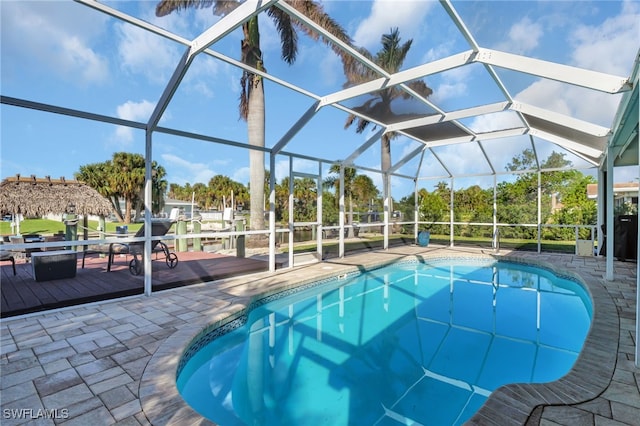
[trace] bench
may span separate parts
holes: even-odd
[[[73,250],[60,250],[58,251],[35,252],[31,254],[31,259],[33,274],[35,281],[47,281],[68,278],[72,278],[76,276],[77,266],[77,252]]]

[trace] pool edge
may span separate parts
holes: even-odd
[[[571,370],[557,381],[538,384],[520,383],[504,385],[495,390],[483,405],[466,424],[471,425],[485,425],[500,419],[500,425],[524,425],[536,414],[536,408],[557,405],[565,406],[586,402],[596,398],[606,390],[612,380],[617,360],[620,329],[620,321],[616,306],[608,292],[599,279],[584,272],[562,268],[552,263],[510,254],[496,257],[505,260],[522,262],[535,266],[542,266],[561,274],[570,274],[580,280],[588,291],[593,303],[593,316],[590,328],[579,356]]]
[[[384,260],[373,260],[360,264],[336,261],[324,263],[342,266],[292,283],[282,279],[286,271],[280,275],[263,278],[272,284],[264,291],[239,297],[236,303],[224,309],[205,322],[203,318],[174,333],[160,346],[147,365],[140,382],[140,400],[143,411],[153,425],[195,424],[210,425],[216,424],[201,416],[186,403],[177,390],[176,375],[181,357],[191,342],[208,329],[218,327],[245,313],[248,307],[257,300],[279,292],[331,277],[360,270],[375,268],[413,258],[422,261],[446,257],[461,258],[493,259],[523,263],[547,268],[559,274],[573,276],[584,284],[593,302],[593,320],[582,350],[574,366],[567,374],[557,381],[544,384],[511,384],[499,387],[466,424],[525,424],[534,414],[537,407],[553,405],[570,405],[588,401],[602,394],[611,381],[616,364],[619,340],[619,318],[615,304],[598,278],[550,263],[515,254],[459,253],[451,251],[444,256],[440,253],[428,253],[400,255]]]

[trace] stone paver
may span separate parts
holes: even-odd
[[[305,283],[361,265],[369,265],[386,261],[391,257],[477,255],[478,251],[460,249],[397,247],[385,252],[369,252],[291,270],[281,270],[274,274],[263,273],[156,293],[149,297],[142,296],[7,319],[0,321],[1,423],[8,425],[39,424],[78,425],[207,424],[186,405],[175,389],[175,364],[182,346],[172,343],[190,341],[194,331],[239,313],[255,295],[269,294],[300,283]],[[514,386],[495,396],[496,405],[490,404],[483,419],[488,423],[503,424],[521,423],[547,425],[633,425],[640,419],[640,370],[634,366],[636,275],[636,263],[615,262],[615,281],[605,282],[605,260],[601,258],[582,258],[570,255],[523,253],[517,252],[510,255],[577,273],[601,289],[595,297],[611,304],[613,314],[603,322],[603,329],[595,332],[592,344],[584,352],[611,363],[611,371],[587,362],[578,375],[549,387]],[[523,400],[555,401],[557,397],[573,401],[567,405],[541,405],[531,410]],[[608,354],[608,343],[615,344],[618,354]],[[594,394],[586,401],[579,399],[585,392]],[[500,400],[509,407],[500,411]],[[523,414],[525,421],[512,421]],[[615,328],[616,333],[601,332]]]

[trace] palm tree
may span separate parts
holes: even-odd
[[[265,112],[263,80],[260,76],[248,71],[243,71],[241,82],[240,117],[247,122],[249,144],[258,147],[265,147]],[[281,55],[283,60],[289,64],[295,61],[297,54],[297,29],[317,40],[319,35],[274,5],[267,9],[267,13],[274,21],[281,40]],[[250,148],[250,209],[251,229],[264,229],[264,171],[264,151]],[[260,37],[257,16],[254,16],[242,25],[244,38],[241,44],[241,61],[246,64],[260,71],[266,71],[260,47]],[[241,2],[222,0],[161,0],[156,7],[156,16],[165,16],[176,10],[182,10],[190,7],[197,8],[212,7],[215,15],[224,16],[236,8]],[[289,0],[288,3],[345,43],[352,42],[341,26],[325,13],[322,6],[314,1]],[[351,59],[336,47],[332,46],[333,50],[341,56],[346,68]],[[321,38],[328,45],[328,40]]]
[[[368,204],[372,199],[377,199],[379,196],[379,191],[376,187],[372,179],[368,176],[363,174],[355,176],[352,187],[353,187],[353,193],[357,202],[362,203]]]
[[[74,174],[76,179],[87,184],[109,199],[119,222],[130,223],[132,213],[135,208],[137,218],[142,204],[144,187],[145,169],[145,159],[141,154],[118,152],[113,154],[113,158],[109,161],[81,166],[79,172]],[[167,186],[165,169],[153,160],[152,165],[152,192],[153,200],[152,211],[156,213],[161,209],[164,203],[164,194]],[[125,213],[123,214],[120,207],[120,199],[125,200]]]
[[[216,175],[209,180],[208,187],[208,191],[209,197],[215,206],[219,206],[223,209],[227,207],[235,208],[237,203],[242,204],[247,200],[247,190],[245,186],[240,183],[235,181],[228,177],[223,175]]]
[[[114,188],[109,185],[108,179],[111,172],[111,163],[107,161],[108,162],[81,165],[78,172],[74,173],[75,179],[86,184],[94,189],[103,196],[108,199],[111,204],[113,211],[119,222],[123,222],[123,216],[119,204],[119,197]]]
[[[359,49],[361,53],[389,73],[393,74],[399,71],[412,44],[412,38],[402,45],[398,28],[392,28],[390,32],[381,36],[382,49],[374,56],[364,49]],[[372,95],[373,97],[360,106],[354,109],[366,115],[373,117],[383,117],[387,118],[397,116],[392,110],[392,103],[399,98],[409,99],[411,95],[395,86],[383,89]],[[381,169],[384,173],[391,168],[391,141],[400,135],[394,132],[383,133],[381,140]],[[358,68],[350,68],[349,71],[358,70],[354,73],[350,72],[347,77],[348,81],[347,85],[354,85],[366,82],[379,76],[365,66]],[[350,127],[357,120],[356,133],[363,133],[371,122],[355,115],[350,115],[345,124],[345,129]],[[421,80],[409,82],[408,86],[422,96],[427,97],[432,94],[432,90]],[[383,181],[385,195],[389,186],[388,176]]]

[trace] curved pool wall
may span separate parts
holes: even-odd
[[[384,424],[392,418],[439,424],[458,424],[469,419],[498,385],[522,381],[539,383],[557,380],[569,371],[581,350],[591,322],[591,301],[584,286],[569,277],[559,276],[546,269],[505,261],[405,261],[329,280],[276,294],[256,302],[249,310],[247,321],[233,320],[237,328],[221,336],[229,327],[218,328],[191,345],[178,367],[178,387],[185,400],[204,416],[222,424],[339,424]]]
[[[503,424],[523,424],[530,418],[536,416],[536,406],[575,404],[593,399],[605,390],[611,380],[616,360],[617,346],[611,347],[611,341],[619,342],[619,322],[615,305],[597,277],[589,276],[559,268],[555,265],[517,256],[504,255],[500,256],[459,254],[452,251],[448,256],[423,254],[416,256],[405,256],[404,259],[415,259],[429,263],[433,261],[490,260],[500,260],[547,268],[557,275],[579,281],[586,287],[593,304],[593,319],[583,349],[570,372],[556,382],[537,384],[509,384],[496,389],[476,414],[469,420],[468,424],[486,424],[492,422]],[[299,275],[292,282],[275,275],[267,278],[269,290],[245,297],[238,297],[237,303],[227,303],[212,307],[212,316],[204,315],[200,320],[208,318],[208,325],[194,321],[193,326],[180,330],[167,339],[158,349],[150,361],[141,380],[140,395],[143,410],[152,424],[214,424],[194,411],[180,396],[176,385],[177,373],[189,356],[188,351],[196,351],[198,347],[195,342],[204,343],[217,333],[222,334],[231,328],[235,329],[255,304],[261,304],[269,296],[289,290],[296,293],[301,287],[315,286],[323,280],[347,273],[355,273],[401,261],[401,256],[388,261],[371,262],[365,265],[346,265],[340,269],[327,267],[310,278],[303,278]],[[252,284],[247,282],[250,291]]]

